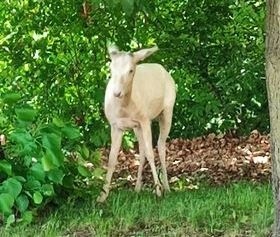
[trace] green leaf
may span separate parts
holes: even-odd
[[[100,165],[101,161],[101,152],[99,151],[93,151],[95,152],[91,153],[90,157],[90,161],[94,164],[96,165]]]
[[[63,154],[61,150],[55,149],[53,148],[52,150],[47,148],[46,151],[46,156],[51,162],[55,167],[59,167],[63,164],[64,160],[64,158]]]
[[[59,136],[61,136],[61,128],[56,126],[53,124],[45,124],[41,126],[40,127],[40,133],[43,134],[55,134]]]
[[[0,195],[0,213],[9,214],[13,213],[12,212],[12,208],[14,204],[14,198],[11,194],[7,193],[3,193],[1,194]]]
[[[31,177],[31,179],[26,182],[25,187],[26,190],[35,191],[40,189],[41,188],[41,184],[40,181],[33,179],[33,177]]]
[[[57,184],[62,184],[63,177],[65,176],[65,175],[61,169],[56,169],[58,168],[54,169],[53,169],[48,172],[47,175],[49,179],[50,180]]]
[[[11,226],[11,223],[12,225],[15,221],[15,216],[16,215],[12,214],[8,216],[10,217],[7,218],[6,224],[6,228],[10,226]]]
[[[44,171],[50,171],[50,170],[55,168],[56,167],[53,163],[52,160],[51,155],[50,155],[46,153],[43,157],[42,160],[41,160]]]
[[[36,110],[35,110],[31,108],[19,108],[21,109],[16,109],[15,111],[18,119],[22,121],[29,122],[33,121],[37,113]]]
[[[18,130],[13,131],[10,136],[10,137],[13,141],[22,145],[22,146],[26,146],[27,143],[29,143],[33,142],[33,139],[29,132],[28,132],[24,129],[16,129]]]
[[[12,173],[12,168],[11,164],[7,161],[3,160],[0,160],[0,173],[1,171],[6,173],[6,174],[10,176]]]
[[[33,200],[35,204],[41,204],[43,200],[43,197],[39,191],[36,191],[33,195]]]
[[[42,141],[43,145],[46,150],[46,157],[48,160],[48,164],[52,164],[58,167],[62,165],[64,160],[64,158],[63,154],[61,150],[61,137],[53,133],[48,134],[48,133],[44,134],[43,133]]]
[[[61,130],[63,134],[63,135],[72,140],[76,139],[80,137],[80,134],[79,129],[73,127],[67,126],[68,127],[63,127]]]
[[[80,165],[78,167],[78,171],[82,176],[86,177],[90,177],[91,175],[90,171],[85,167]]]
[[[9,178],[2,183],[3,187],[3,188],[5,191],[5,192],[10,194],[14,198],[16,198],[20,193],[22,189],[22,185],[17,179],[13,178]]]
[[[53,124],[57,126],[57,127],[61,127],[61,128],[65,126],[65,124],[61,119],[56,117],[57,118],[53,118]]]
[[[12,177],[22,183],[26,182],[26,179],[24,177],[20,176],[14,176]]]
[[[45,179],[45,172],[42,164],[38,163],[37,163],[33,165],[30,170],[31,175],[35,177],[37,179],[41,181],[44,181]]]
[[[105,169],[99,168],[95,168],[92,175],[93,175],[93,177],[97,178],[101,178],[103,175],[105,171],[103,170]]]
[[[128,15],[130,16],[133,12],[134,8],[134,0],[121,0],[121,4],[124,12]]]
[[[31,223],[33,219],[33,215],[31,211],[25,211],[22,216],[22,219],[25,224],[30,224]]]
[[[19,100],[21,99],[21,95],[17,93],[10,93],[5,95],[4,95],[2,100],[3,100],[4,103],[9,104],[10,104],[10,105],[15,103]]]
[[[44,196],[53,196],[55,194],[54,189],[52,184],[44,184],[43,186],[42,184],[42,188],[41,190]]]
[[[63,185],[68,188],[72,188],[74,184],[74,177],[70,175],[68,175],[64,177],[63,180]]]
[[[16,204],[18,208],[21,213],[25,212],[28,207],[29,203],[29,199],[28,198],[25,194],[21,194],[21,195],[17,197],[16,202]]]
[[[85,145],[84,143],[83,146],[81,148],[81,154],[84,159],[88,159],[89,158],[89,154],[90,154],[89,150]]]

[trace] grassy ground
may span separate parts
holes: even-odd
[[[102,205],[98,205],[91,201],[96,196],[88,198],[88,200],[80,200],[70,201],[62,206],[55,208],[43,217],[38,218],[36,223],[29,226],[18,226],[7,229],[0,229],[0,236],[4,237],[9,236],[25,237],[30,236],[75,236],[79,237],[94,236],[187,236],[195,237],[210,236],[226,236],[230,237],[239,236],[262,237],[267,235],[271,226],[273,217],[272,198],[270,184],[237,183],[222,187],[201,187],[197,190],[174,191],[160,199],[155,198],[151,192],[145,191],[138,194],[134,193],[133,190],[112,190],[107,203]]]

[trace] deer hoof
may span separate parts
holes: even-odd
[[[142,183],[136,183],[135,187],[135,191],[138,193],[141,191]]]
[[[162,190],[161,192],[162,188],[160,184],[158,184],[157,183],[156,188],[155,192],[156,190],[156,195],[159,197],[163,196],[162,195]]]

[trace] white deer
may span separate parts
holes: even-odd
[[[162,169],[163,181],[162,179],[163,187],[166,191],[170,190],[168,182],[165,157],[166,153],[165,143],[171,127],[172,117],[176,94],[174,81],[170,75],[161,64],[149,63],[137,64],[158,50],[157,46],[147,49],[143,49],[133,53],[120,51],[114,46],[110,46],[108,49],[111,60],[110,66],[111,72],[111,77],[106,88],[105,99],[105,114],[111,126],[111,147],[105,183],[102,191],[97,200],[99,202],[104,202],[108,196],[110,188],[111,179],[117,162],[117,158],[121,144],[123,131],[127,129],[133,129],[138,140],[139,146],[139,159],[140,161],[135,189],[138,193],[141,189],[142,183],[142,174],[145,158],[146,157],[150,165],[154,181],[157,196],[161,196],[162,192],[162,188],[156,170],[152,144],[151,121],[158,117],[160,132],[158,143],[158,150]]]

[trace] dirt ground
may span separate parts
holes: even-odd
[[[223,184],[230,181],[243,180],[262,181],[270,179],[271,171],[270,152],[269,135],[263,135],[254,129],[248,137],[238,137],[232,134],[222,135],[211,134],[190,140],[186,139],[175,139],[167,142],[167,153],[166,158],[168,174],[170,182],[175,182],[182,177],[196,178],[201,179],[206,178],[210,183],[217,184]],[[137,148],[126,151],[120,151],[117,168],[114,176],[129,183],[133,184],[135,181],[139,164],[139,159]],[[144,181],[151,183],[152,177],[149,165],[146,160],[144,172]],[[105,167],[107,163],[109,150],[102,150],[102,157]],[[156,147],[154,150],[157,167],[161,167]]]

